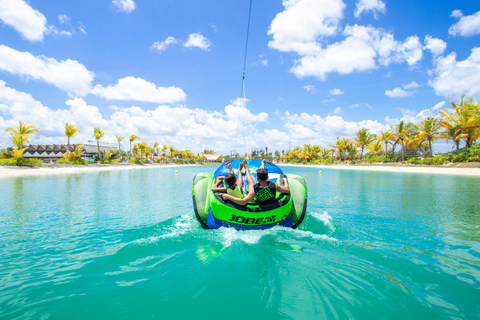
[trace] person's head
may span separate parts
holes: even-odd
[[[235,185],[236,181],[236,177],[235,174],[231,173],[229,173],[225,175],[225,181],[230,187]]]
[[[260,181],[267,181],[268,179],[268,171],[264,168],[261,168],[257,169],[257,180]]]

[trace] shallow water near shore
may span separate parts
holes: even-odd
[[[321,175],[316,168],[283,167],[283,172],[301,174],[307,182],[309,195],[306,219],[297,230],[278,227],[269,230],[240,232],[232,229],[203,230],[193,216],[191,185],[194,175],[201,171],[214,172],[215,166],[162,168],[0,179],[0,319],[7,319],[141,319],[145,318],[214,319],[379,319],[480,319],[480,177],[324,169]]]

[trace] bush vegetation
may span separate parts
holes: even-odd
[[[0,159],[0,165],[15,166],[22,166],[35,167],[41,167],[43,162],[39,159],[33,158],[26,159],[22,158],[11,158],[9,159]]]
[[[60,159],[55,162],[57,164],[61,164],[78,165],[87,165],[88,163],[88,161],[84,159],[80,158],[76,158],[70,159],[65,157],[61,159]]]

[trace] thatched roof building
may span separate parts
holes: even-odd
[[[204,162],[209,163],[217,162],[221,161],[218,159],[223,155],[219,154],[203,154],[204,160]]]
[[[54,144],[52,145],[29,145],[27,150],[25,150],[23,157],[26,158],[35,158],[46,161],[53,160],[57,160],[63,157],[67,150],[68,145],[62,144],[58,145]],[[95,154],[97,154],[98,150],[97,145],[83,144],[83,151],[80,158],[88,159],[92,159]],[[108,151],[115,151],[119,149],[116,147],[108,146],[104,146],[100,145],[100,150],[105,153]],[[79,144],[71,144],[68,150],[72,153]]]

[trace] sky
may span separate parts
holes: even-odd
[[[355,132],[364,127],[377,134],[402,120],[416,122],[458,102],[462,94],[480,101],[480,2],[471,0],[448,1],[444,0],[283,0],[252,0],[247,53],[245,57],[250,0],[84,0],[80,1],[0,0],[0,149],[12,146],[4,127],[18,127],[18,121],[28,122],[41,130],[30,139],[32,144],[66,144],[65,123],[77,125],[82,131],[72,138],[72,143],[87,143],[93,140],[94,127],[104,129],[106,133],[100,142],[116,144],[116,135],[127,137],[134,134],[150,144],[157,143],[197,153],[209,148],[223,154],[268,147],[269,151],[291,149],[308,143],[327,147],[339,137],[355,138]],[[446,152],[454,146],[437,140],[435,152]],[[126,138],[121,147],[128,150],[129,144]],[[245,63],[245,82],[241,78]]]

